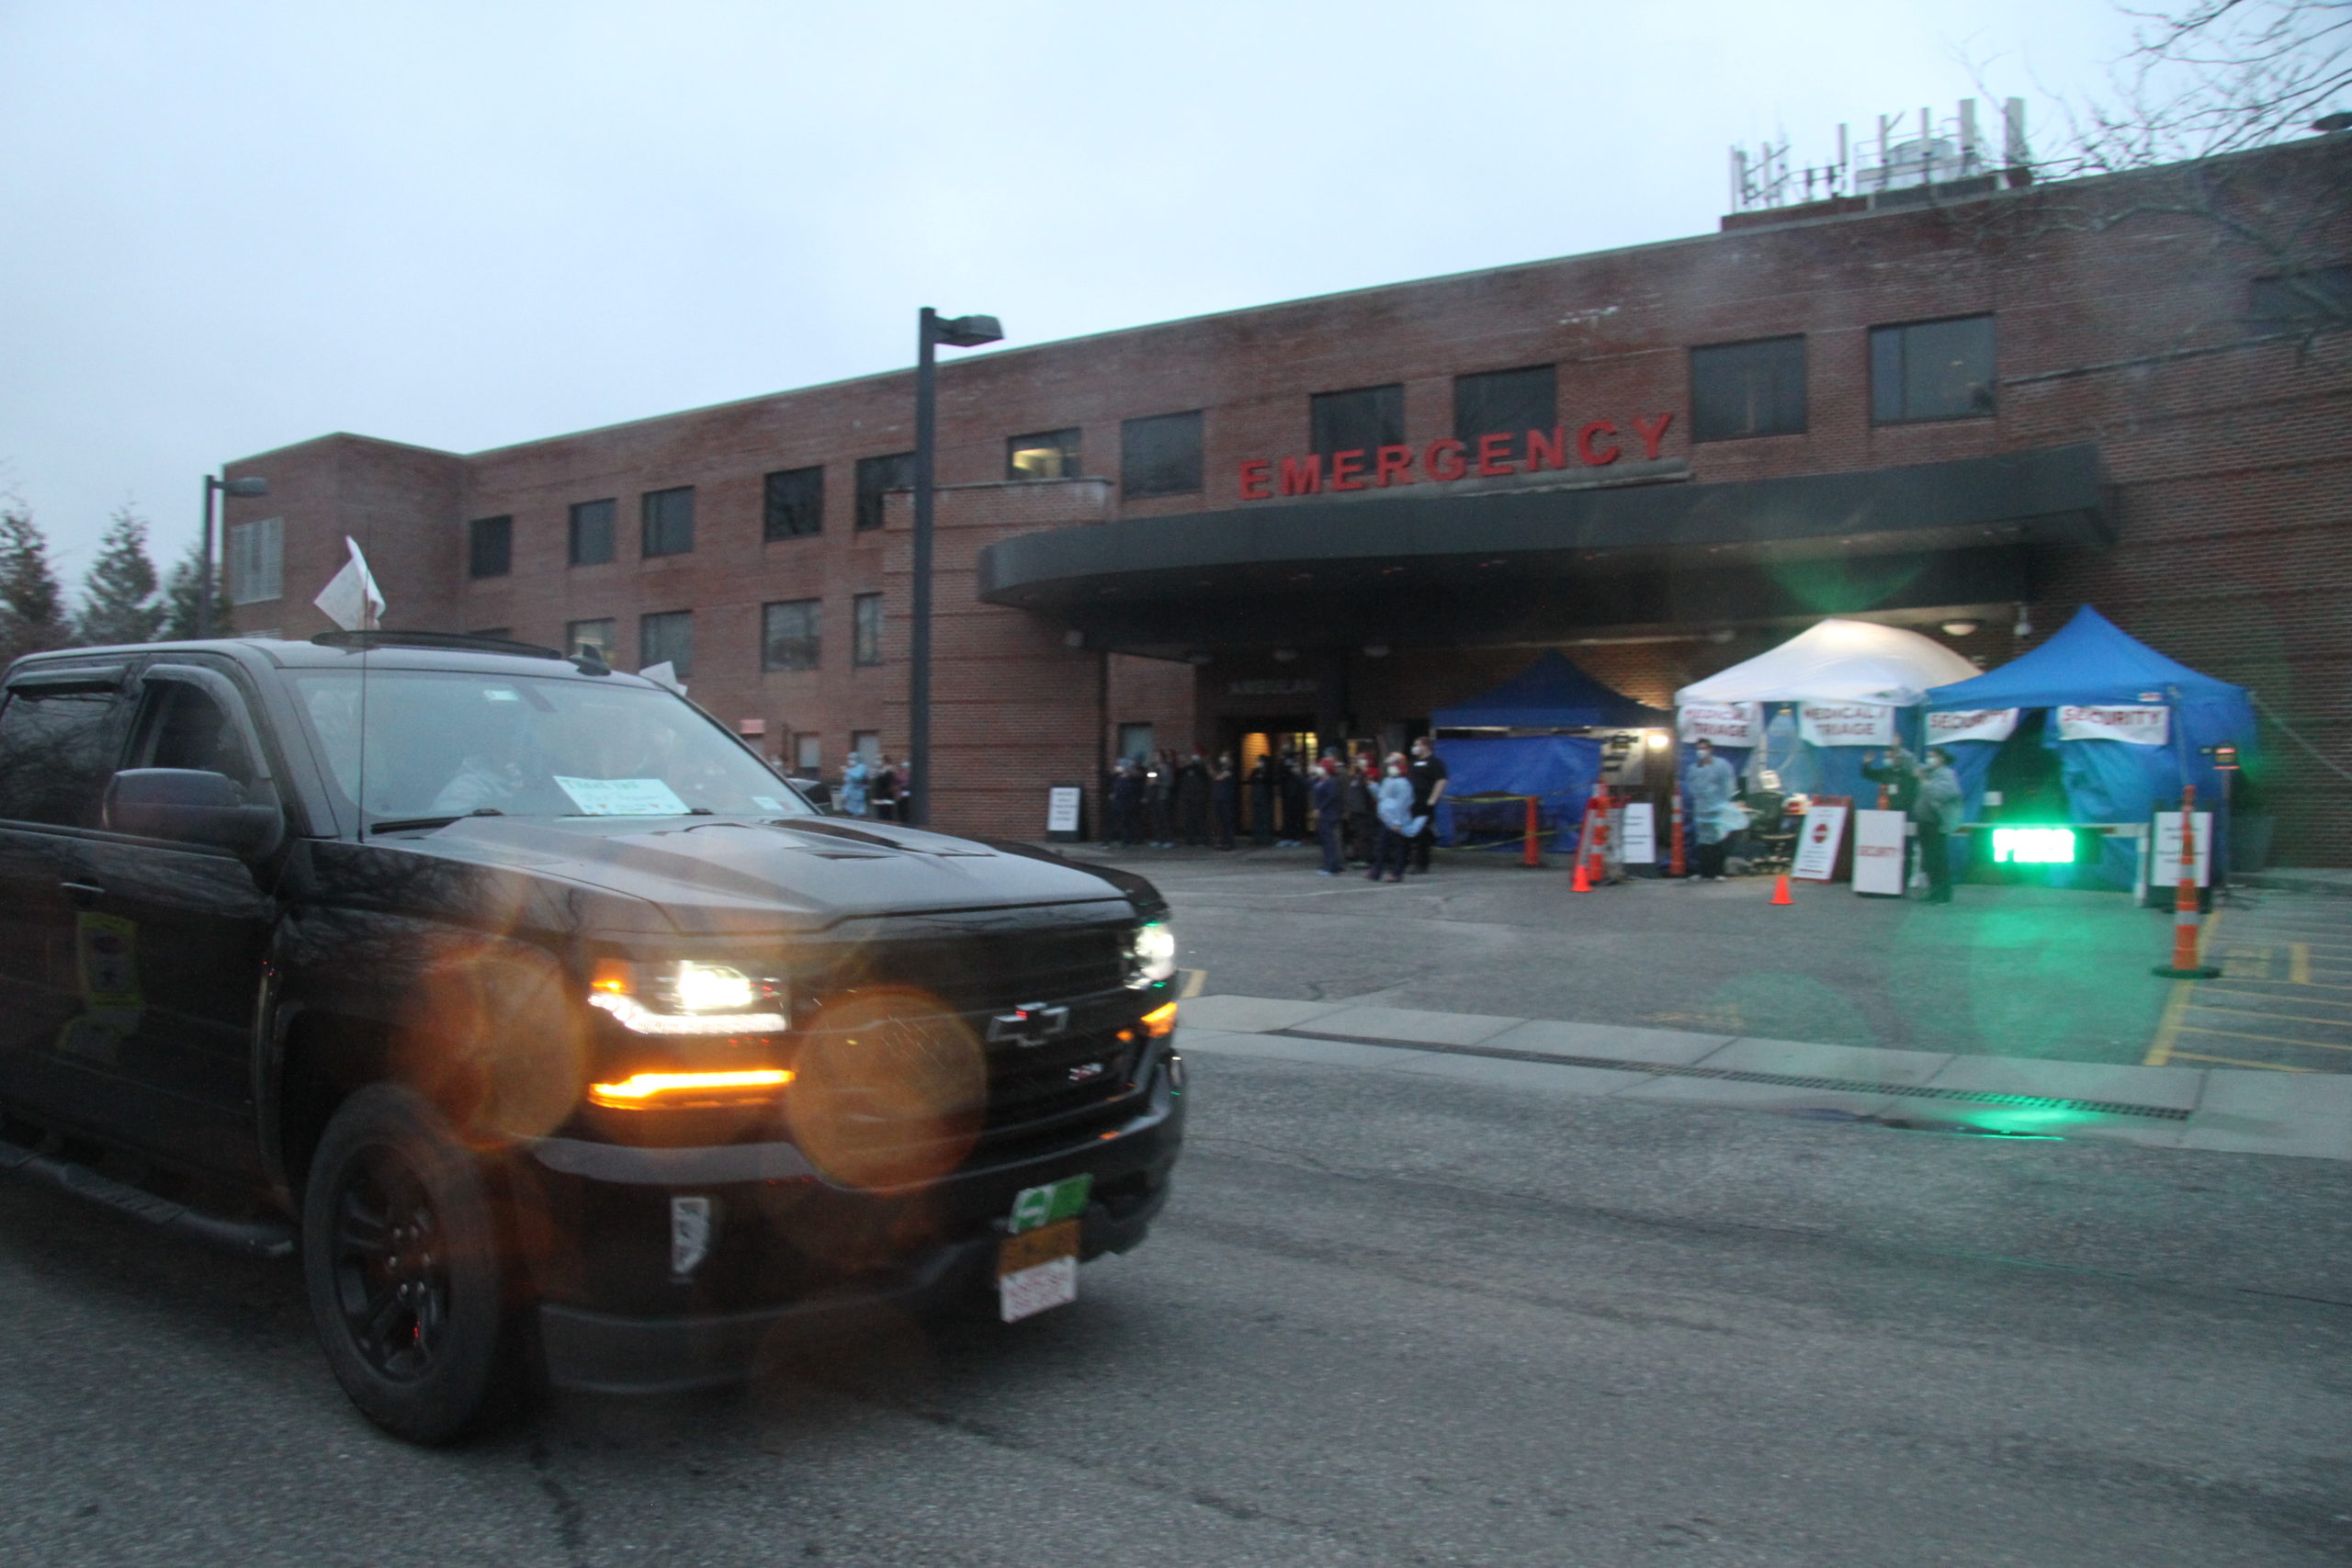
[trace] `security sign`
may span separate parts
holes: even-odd
[[[1849,803],[1826,804],[1817,802],[1809,808],[1804,818],[1791,874],[1798,878],[1825,882],[1832,879],[1849,810]]]

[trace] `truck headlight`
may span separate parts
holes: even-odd
[[[1170,926],[1165,921],[1152,921],[1138,926],[1130,938],[1128,986],[1142,989],[1171,978],[1176,972],[1177,943]]]
[[[753,976],[732,965],[688,960],[666,964],[640,964],[608,958],[596,963],[588,1001],[635,1032],[660,1035],[729,1035],[781,1032],[789,1028],[788,998],[782,984]]]

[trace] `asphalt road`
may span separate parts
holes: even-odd
[[[1359,998],[1404,1008],[1658,1027],[1852,1045],[2133,1064],[2150,1060],[2352,1071],[2352,898],[2246,892],[2219,924],[2212,958],[2267,984],[2199,988],[2197,1003],[2274,1012],[2292,1027],[2167,1008],[2176,993],[2149,971],[2170,957],[2171,919],[2118,894],[2018,886],[1963,886],[1952,906],[1858,897],[1843,886],[1798,885],[1793,908],[1771,908],[1769,878],[1705,884],[1638,881],[1574,897],[1561,871],[1530,872],[1491,856],[1453,855],[1432,874],[1395,885],[1316,875],[1310,852],[1128,852],[1114,862],[1150,875],[1170,897],[1185,966],[1204,974],[1206,993],[1317,1000]],[[2302,948],[2261,933],[2289,928]]]
[[[452,1453],[415,1452],[378,1437],[344,1405],[311,1342],[293,1270],[204,1254],[43,1191],[0,1185],[0,1561],[84,1565],[991,1564],[1408,1564],[2165,1565],[2341,1564],[2352,1546],[2352,1164],[1955,1136],[1743,1112],[1577,1099],[1197,1053],[1193,1135],[1176,1201],[1144,1249],[1087,1268],[1080,1303],[1012,1328],[888,1325],[743,1393],[652,1403],[566,1398],[525,1427]]]

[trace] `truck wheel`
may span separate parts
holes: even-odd
[[[327,1358],[347,1395],[372,1422],[408,1441],[435,1446],[463,1437],[500,1406],[518,1368],[510,1339],[497,1227],[481,1167],[428,1100],[410,1089],[380,1083],[357,1091],[336,1111],[317,1146],[304,1198],[301,1256],[309,1303]]]

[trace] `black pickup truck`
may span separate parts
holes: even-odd
[[[23,658],[7,671],[0,716],[0,1165],[166,1226],[268,1255],[297,1251],[328,1361],[363,1413],[415,1442],[449,1441],[536,1387],[664,1391],[743,1378],[791,1337],[866,1315],[996,1300],[1008,1319],[1069,1299],[1080,1260],[1135,1247],[1166,1198],[1182,1129],[1182,1065],[1174,1050],[1174,945],[1162,900],[1145,880],[1026,849],[823,815],[715,719],[673,692],[586,659],[474,637],[367,633],[71,650]]]

